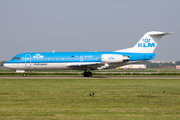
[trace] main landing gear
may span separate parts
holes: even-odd
[[[92,77],[92,73],[88,71],[87,73],[86,70],[83,74],[84,77]]]

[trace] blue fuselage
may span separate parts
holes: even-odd
[[[53,52],[33,52],[31,53],[22,53],[17,55],[12,59],[6,62],[7,63],[59,63],[76,62],[101,62],[101,55],[104,54],[115,54],[120,55],[129,56],[129,61],[137,61],[153,59],[155,56],[155,54],[153,53],[133,53],[115,52]]]
[[[31,53],[22,53],[15,56],[4,64],[4,67],[11,69],[20,70],[24,71],[25,70],[41,70],[50,69],[65,70],[69,70],[73,69],[74,70],[89,70],[104,69],[108,69],[129,64],[134,62],[132,61],[139,61],[152,59],[156,56],[155,55],[154,53],[139,53],[111,52],[33,52]]]

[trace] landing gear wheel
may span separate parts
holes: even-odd
[[[85,77],[92,77],[92,73],[90,72],[84,72],[83,75]]]
[[[90,72],[88,72],[88,77],[92,77],[92,73]]]
[[[26,77],[26,75],[27,74],[23,73],[23,77]]]

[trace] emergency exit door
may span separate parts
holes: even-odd
[[[31,66],[31,55],[30,54],[26,54],[25,57],[25,66],[26,68],[30,68]]]

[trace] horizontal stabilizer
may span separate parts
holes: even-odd
[[[154,33],[149,33],[149,35],[154,35],[152,36],[157,35],[165,36],[164,35],[174,34],[174,32],[165,33],[163,32],[156,33],[158,32]]]

